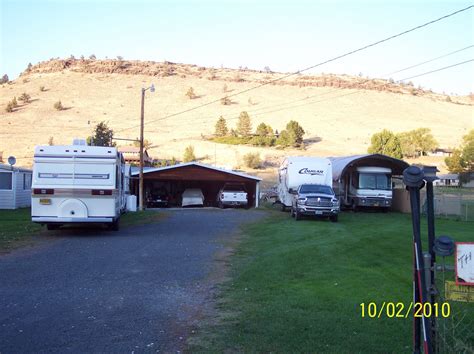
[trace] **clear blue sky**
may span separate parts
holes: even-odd
[[[41,1],[1,0],[1,45],[0,74],[7,73],[12,80],[30,63],[34,64],[52,57],[87,56],[93,53],[99,58],[122,56],[126,59],[169,61],[219,67],[246,67],[262,70],[267,65],[274,71],[290,72],[312,65],[470,5],[469,1],[458,0],[442,1],[401,0],[395,1],[329,1],[243,1],[208,0],[192,1]],[[385,74],[474,44],[474,9],[462,13],[410,34],[313,70],[312,72],[359,74],[372,77],[381,77]],[[459,67],[412,80],[415,84],[440,92],[464,94],[474,91],[474,66],[472,62]],[[474,58],[474,48],[462,52],[393,76],[396,80]]]

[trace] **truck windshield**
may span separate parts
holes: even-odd
[[[391,189],[390,176],[386,174],[376,173],[359,173],[359,189],[368,189],[389,190]]]
[[[305,194],[311,193],[330,194],[334,194],[332,188],[328,186],[322,185],[302,185],[300,188],[299,192]]]

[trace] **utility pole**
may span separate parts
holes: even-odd
[[[144,207],[144,203],[143,201],[144,195],[143,191],[144,187],[144,178],[143,174],[144,162],[144,105],[145,93],[146,89],[142,87],[141,92],[141,107],[140,130],[140,162],[139,185],[139,211],[143,211]]]
[[[140,162],[139,185],[139,209],[141,212],[144,208],[144,178],[143,174],[144,164],[144,106],[145,94],[146,90],[150,89],[151,93],[155,91],[153,83],[150,87],[141,89],[141,114],[140,121],[141,119],[140,130]]]

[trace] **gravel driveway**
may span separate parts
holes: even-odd
[[[51,232],[55,240],[45,242],[37,247],[20,250],[0,257],[0,353],[25,352],[145,352],[182,350],[189,328],[210,296],[212,285],[211,271],[215,265],[214,255],[236,234],[243,223],[255,221],[264,216],[264,212],[252,210],[202,210],[163,211],[167,216],[157,223],[125,228],[118,232],[73,229]]]

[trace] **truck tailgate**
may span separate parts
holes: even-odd
[[[247,193],[243,192],[223,192],[222,195],[223,196],[222,201],[229,202],[229,201],[233,201],[238,202],[236,201],[242,202],[246,202],[247,200]]]

